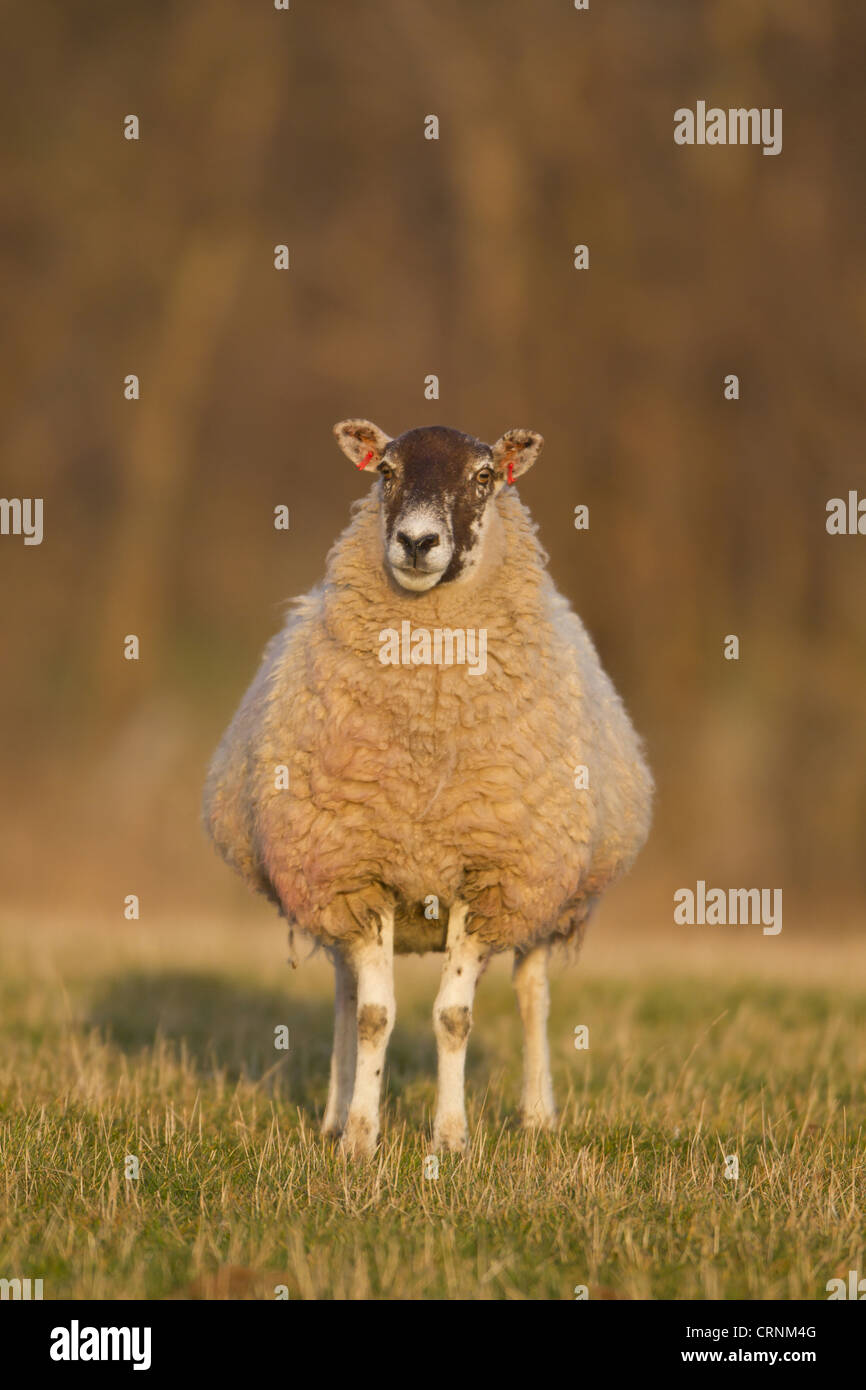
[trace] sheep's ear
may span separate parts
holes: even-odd
[[[360,469],[368,471],[376,471],[381,461],[384,450],[391,438],[370,421],[361,419],[348,419],[334,425],[334,434],[343,453]]]
[[[544,442],[542,436],[536,432],[526,429],[513,429],[508,431],[497,441],[492,450],[494,466],[501,481],[512,482],[532,466],[539,454]]]

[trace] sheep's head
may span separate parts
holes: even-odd
[[[468,576],[480,563],[492,501],[501,489],[531,468],[544,442],[539,434],[523,429],[510,430],[492,446],[456,430],[440,426],[420,427],[393,439],[369,421],[352,419],[337,424],[333,429],[341,449],[359,469],[378,474],[381,480],[381,511],[385,563],[398,584],[407,590],[422,591]]]

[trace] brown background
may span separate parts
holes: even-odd
[[[824,904],[822,928],[860,917],[865,881],[866,539],[827,536],[825,502],[866,484],[862,442],[866,299],[862,6],[806,0],[645,0],[576,13],[567,2],[294,0],[287,14],[260,3],[86,3],[10,7],[3,16],[9,75],[0,113],[3,143],[2,495],[45,497],[44,545],[1,537],[0,875],[7,904],[119,916],[122,895],[136,891],[151,914],[242,906],[245,892],[212,857],[197,824],[204,766],[290,596],[311,586],[363,483],[337,451],[329,429],[342,416],[368,415],[393,434],[422,423],[446,423],[492,440],[512,425],[540,429],[547,448],[519,489],[539,522],[556,580],[575,602],[646,739],[659,790],[656,829],[639,871],[647,914],[670,920],[672,890],[703,878],[722,886],[784,887],[786,924]],[[696,103],[784,108],[784,149],[676,147],[672,113]],[[140,635],[141,662],[122,660],[124,634]],[[724,634],[740,635],[741,661],[722,659]],[[292,270],[272,269],[276,242],[290,245]],[[123,400],[123,377],[140,375],[142,400]],[[572,269],[572,247],[590,245],[590,271]],[[722,399],[727,372],[740,375],[741,401]],[[590,532],[572,529],[575,504],[590,506]],[[125,114],[141,118],[140,142],[122,139]],[[272,529],[276,504],[291,507],[291,531]],[[439,143],[422,139],[426,114],[440,116]],[[440,376],[441,401],[423,400],[426,374]]]

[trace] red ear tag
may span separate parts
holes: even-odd
[[[361,462],[356,465],[359,470],[364,469],[369,461],[373,458],[374,451],[370,450],[365,456]]]
[[[513,485],[514,481],[514,461],[510,459],[508,463],[507,481],[509,485]]]

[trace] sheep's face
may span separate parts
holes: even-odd
[[[393,439],[367,420],[346,420],[333,428],[341,449],[359,469],[377,473],[381,480],[381,509],[384,561],[395,581],[406,590],[420,592],[469,577],[481,562],[491,506],[498,491],[530,468],[543,444],[541,436],[527,430],[510,430],[493,446],[453,429],[439,426],[417,428]]]

